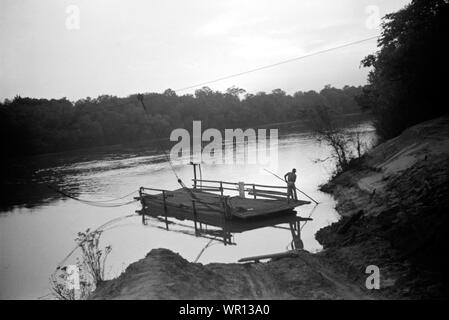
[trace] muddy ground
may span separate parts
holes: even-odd
[[[106,282],[99,286],[91,299],[228,299],[370,299],[371,297],[360,287],[338,274],[321,262],[319,258],[305,251],[297,252],[294,256],[272,261],[267,263],[233,264],[209,264],[205,265],[190,263],[177,254],[165,249],[154,249],[143,259],[130,265],[125,272],[116,279]]]
[[[322,190],[333,194],[338,202],[337,209],[342,217],[340,221],[318,231],[315,238],[325,247],[323,251],[314,255],[302,250],[292,256],[264,263],[238,264],[210,264],[206,265],[190,263],[177,254],[165,249],[152,250],[144,259],[132,264],[117,278],[100,284],[91,299],[442,299],[448,297],[448,264],[445,259],[448,251],[449,238],[449,118],[440,118],[410,128],[401,135],[376,147],[361,159],[352,162],[350,169],[331,180]],[[366,269],[371,264],[380,268],[380,290],[369,290],[365,287]]]

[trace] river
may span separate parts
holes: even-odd
[[[7,196],[14,201],[14,205],[6,207],[0,213],[0,299],[36,299],[50,293],[49,277],[57,265],[75,246],[74,240],[78,232],[95,228],[112,219],[132,214],[141,207],[138,202],[121,207],[108,208],[94,207],[60,195],[46,188],[46,184],[53,184],[83,199],[96,201],[113,199],[129,194],[122,202],[137,196],[137,189],[142,186],[170,189],[179,188],[169,163],[152,148],[123,148],[105,148],[100,152],[70,152],[30,158],[21,163],[23,176],[10,186]],[[297,208],[298,215],[306,217],[312,214],[313,219],[303,228],[301,236],[305,249],[311,252],[320,251],[322,246],[313,237],[319,229],[338,220],[334,199],[318,190],[318,186],[329,179],[334,165],[330,159],[323,162],[315,160],[329,158],[331,148],[317,142],[310,133],[299,128],[279,131],[278,157],[279,162],[275,173],[282,176],[293,168],[298,170],[298,187],[321,204],[316,207],[312,204]],[[107,261],[106,273],[108,279],[117,276],[131,263],[142,258],[153,248],[166,248],[179,253],[190,262],[195,260],[209,240],[180,232],[168,231],[156,227],[156,222],[143,226],[138,215],[122,220],[108,228],[103,234],[101,240],[102,246],[111,245],[112,251]],[[244,257],[285,251],[292,240],[290,230],[268,227],[233,235],[233,240],[238,245],[224,246],[221,242],[213,243],[199,256],[198,263],[221,262],[234,262]],[[261,165],[212,165],[202,164],[203,179],[235,181],[273,185],[282,185],[281,181],[264,171]],[[348,129],[363,132],[363,140],[369,144],[375,135],[370,122],[361,122]],[[177,173],[184,182],[192,180],[192,166],[175,166]]]

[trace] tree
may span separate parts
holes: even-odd
[[[324,142],[332,148],[331,157],[335,159],[336,163],[336,175],[348,168],[350,161],[354,158],[352,144],[353,141],[350,135],[346,133],[344,129],[340,124],[341,114],[327,106],[320,105],[309,112],[312,114],[311,121],[311,128],[317,137],[318,142]]]
[[[166,89],[163,94],[163,95],[171,97],[176,97],[177,95],[175,91],[171,89]]]
[[[369,72],[368,83],[358,101],[362,107],[372,110],[375,117],[375,124],[377,131],[381,138],[388,139],[398,135],[406,128],[415,124],[447,113],[447,103],[444,102],[446,87],[444,79],[447,77],[449,69],[447,32],[449,24],[449,0],[413,0],[410,4],[397,12],[385,16],[382,27],[383,31],[378,43],[380,49],[378,53],[367,56],[362,62],[362,66],[374,68]]]
[[[231,86],[233,87],[227,89],[226,92],[228,94],[236,97],[240,97],[240,96],[245,94],[246,92],[247,91],[243,89],[235,86]]]

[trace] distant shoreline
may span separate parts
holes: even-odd
[[[130,151],[137,148],[147,147],[153,143],[159,142],[168,143],[170,142],[168,138],[161,138],[157,139],[149,139],[140,141],[135,143],[117,144],[103,145],[84,148],[69,149],[56,152],[40,153],[29,155],[19,156],[8,158],[6,159],[10,161],[29,159],[37,159],[40,157],[50,157],[62,155],[66,155],[80,153],[90,153],[94,154],[97,153],[101,154],[118,149],[130,149]],[[300,119],[302,120],[288,121],[290,122],[266,123],[252,126],[255,128],[269,128],[275,126],[304,125],[309,121],[306,119]],[[346,118],[350,118],[354,123],[372,120],[372,116],[368,113],[361,112],[341,115]],[[302,129],[307,129],[306,127],[302,127]],[[245,129],[249,127],[241,127]],[[155,144],[153,147],[157,147]]]

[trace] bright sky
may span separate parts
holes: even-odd
[[[11,98],[18,94],[22,96],[50,98],[66,97],[72,100],[104,94],[123,96],[140,92],[161,92],[168,88],[177,89],[318,51],[379,34],[380,30],[376,28],[377,12],[381,16],[401,8],[411,1],[401,0],[176,0],[0,0],[0,99]],[[212,89],[223,90],[234,85],[241,87],[252,93],[280,88],[290,93],[309,90],[319,90],[328,84],[338,87],[346,85],[360,85],[365,83],[367,71],[359,68],[361,58],[376,50],[376,40],[209,85]],[[192,93],[194,89],[177,93]]]

